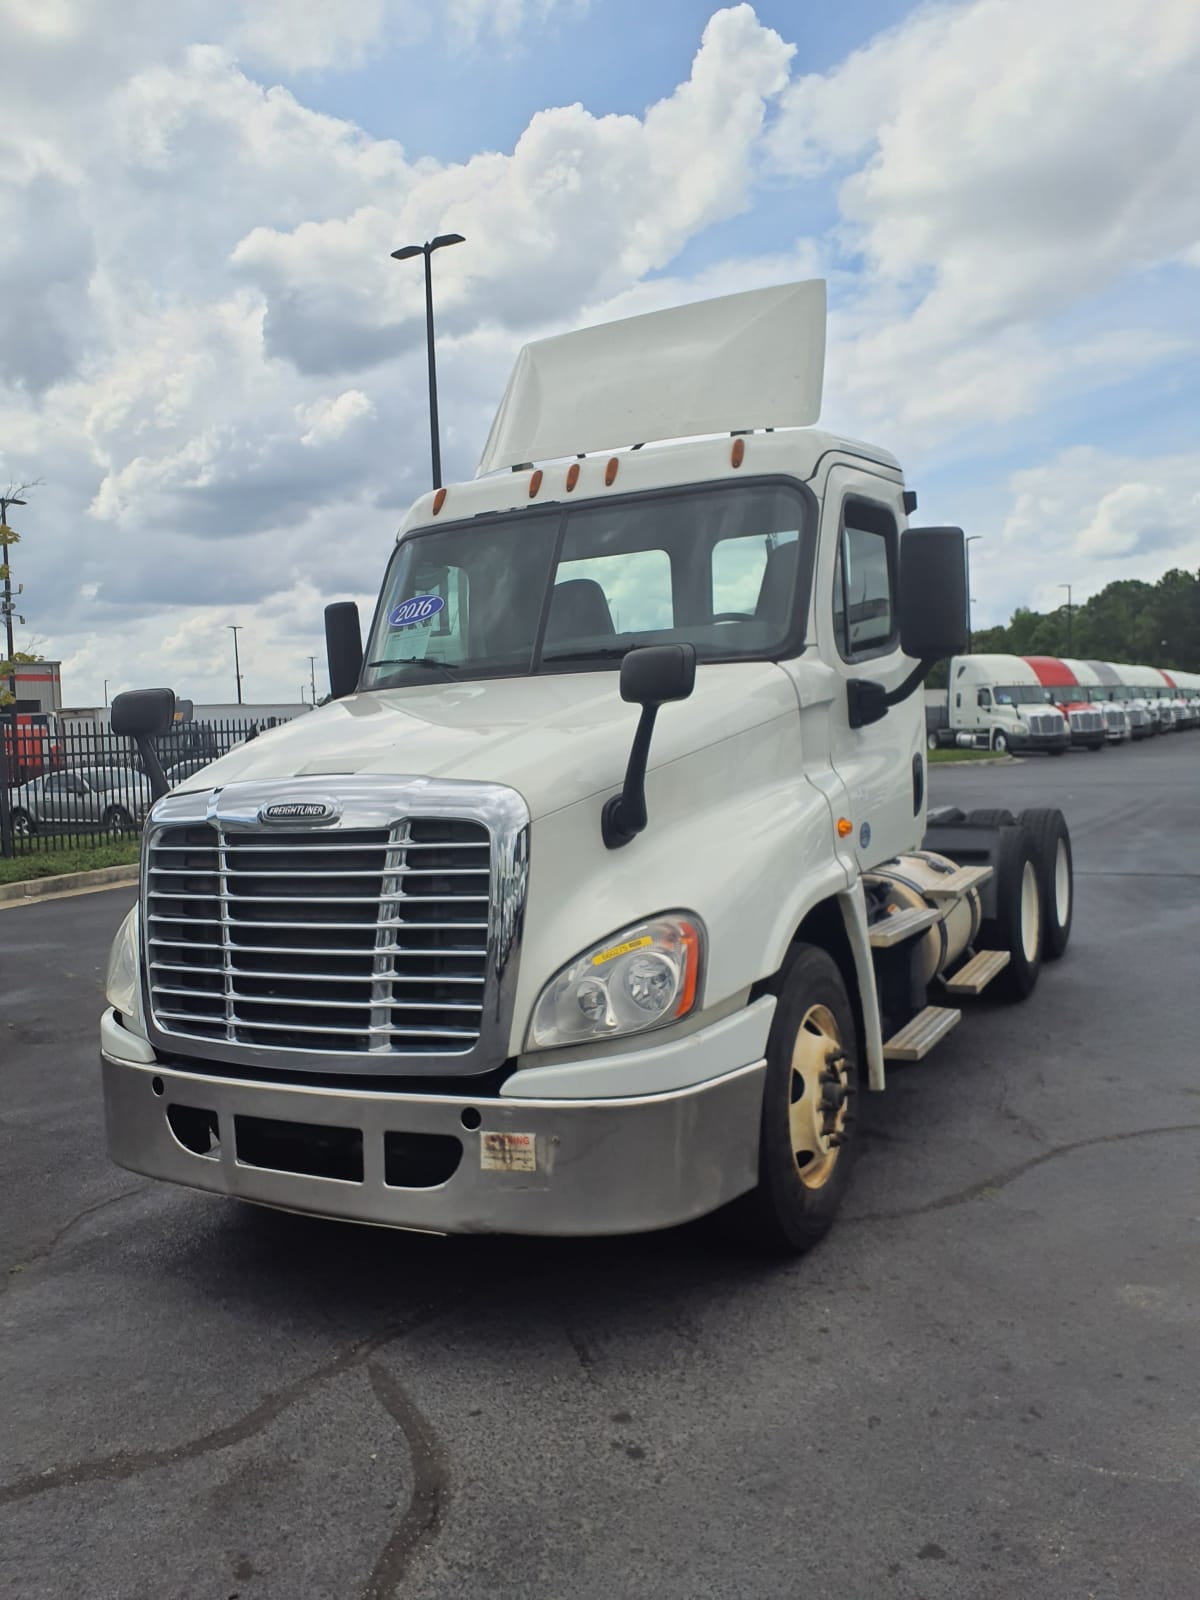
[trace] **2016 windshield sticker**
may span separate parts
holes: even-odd
[[[435,595],[417,595],[399,603],[389,612],[389,627],[409,627],[427,622],[443,610],[445,603],[442,597]]]

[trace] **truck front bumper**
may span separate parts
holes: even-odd
[[[1050,752],[1065,751],[1070,747],[1071,737],[1065,726],[1061,733],[1045,734],[1027,731],[1015,732],[1008,735],[1010,749],[1015,753],[1024,753],[1034,751]]]
[[[758,1061],[686,1089],[646,1096],[588,1101],[494,1098],[290,1086],[209,1076],[168,1066],[121,1059],[106,1048],[102,1053],[108,1146],[115,1163],[138,1173],[296,1212],[440,1233],[473,1232],[578,1236],[641,1232],[674,1225],[708,1213],[753,1187],[758,1177],[758,1142],[765,1062]]]

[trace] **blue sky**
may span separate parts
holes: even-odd
[[[393,244],[456,227],[468,242],[439,261],[439,344],[447,473],[469,476],[515,352],[528,337],[667,303],[807,275],[828,277],[831,314],[824,423],[896,450],[930,520],[962,522],[972,534],[977,624],[1003,620],[1017,604],[1053,605],[1065,580],[1080,599],[1112,579],[1200,564],[1199,380],[1200,8],[1168,0],[1010,0],[804,0],[719,6],[707,0],[393,0],[122,0],[123,32],[83,0],[6,0],[6,157],[0,175],[0,476],[46,479],[27,512],[19,565],[30,623],[21,641],[65,659],[69,699],[95,699],[102,680],[178,678],[195,700],[220,697],[230,621],[243,622],[247,680],[261,698],[293,698],[327,597],[371,597],[401,508],[425,485],[427,445],[419,274],[386,259]]]

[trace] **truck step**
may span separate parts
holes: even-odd
[[[959,867],[952,873],[938,877],[937,882],[923,889],[927,896],[932,899],[955,898],[961,896],[971,889],[979,887],[993,876],[993,868],[989,865],[968,865]]]
[[[958,1009],[928,1006],[884,1044],[883,1052],[885,1059],[904,1061],[919,1061],[960,1021],[961,1013]]]
[[[941,913],[936,908],[924,907],[915,907],[898,912],[894,912],[871,925],[869,932],[869,942],[873,948],[888,949],[923,932],[939,920]]]
[[[976,995],[982,992],[993,979],[1009,965],[1011,957],[1009,951],[982,950],[952,975],[943,979],[943,985],[948,993]]]

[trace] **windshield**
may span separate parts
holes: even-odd
[[[626,651],[639,645],[691,641],[702,661],[772,658],[801,648],[814,541],[807,499],[796,484],[762,481],[657,493],[568,507],[556,506],[421,530],[402,539],[388,568],[366,655],[361,687],[373,689],[409,682],[519,675],[617,665]]]
[[[1047,691],[1040,687],[1019,685],[1017,686],[1004,686],[996,688],[995,695],[996,701],[1001,704],[1018,705],[1045,704],[1048,698]]]

